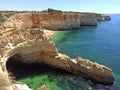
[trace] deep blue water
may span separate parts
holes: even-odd
[[[59,52],[64,53],[68,55],[72,58],[75,58],[78,53],[81,57],[89,59],[92,61],[99,62],[97,63],[103,64],[112,69],[115,79],[115,85],[111,86],[105,86],[94,84],[89,84],[89,81],[85,81],[85,84],[91,87],[95,90],[120,90],[120,14],[111,14],[111,21],[102,21],[98,23],[97,27],[93,26],[86,26],[82,27],[78,30],[74,30],[60,31],[55,34],[52,38],[55,42]],[[83,90],[88,90],[84,88],[86,87],[81,87],[83,88],[79,90],[85,89]],[[74,90],[78,90],[77,88]],[[79,80],[78,81],[79,83]]]

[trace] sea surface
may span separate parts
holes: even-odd
[[[78,55],[84,58],[89,59],[100,64],[106,65],[108,67],[112,69],[114,77],[115,77],[115,84],[112,86],[105,86],[100,84],[94,83],[91,81],[80,76],[74,75],[70,73],[65,72],[60,70],[52,69],[48,67],[36,65],[30,66],[32,65],[24,65],[18,64],[14,65],[12,69],[14,73],[13,73],[16,77],[17,80],[23,83],[26,83],[27,85],[35,90],[37,90],[37,88],[43,85],[49,86],[50,90],[120,90],[120,14],[111,14],[111,21],[102,21],[98,23],[97,27],[95,26],[86,26],[82,27],[78,30],[72,30],[60,31],[56,33],[52,36],[52,38],[55,42],[56,45],[59,52],[64,53],[68,55],[72,58],[74,58]]]

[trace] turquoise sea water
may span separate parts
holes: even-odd
[[[113,73],[115,77],[116,81],[116,85],[113,87],[117,87],[115,90],[119,88],[119,90],[120,90],[120,14],[113,14],[115,15],[110,15],[112,19],[111,21],[105,21],[99,22],[97,27],[93,27],[89,26],[81,27],[80,30],[62,31],[61,31],[57,33],[53,36],[53,40],[56,42],[56,46],[57,46],[59,52],[64,53],[72,57],[73,58],[78,54],[82,57],[83,57],[107,66],[113,70]],[[58,36],[60,37],[57,37]]]
[[[18,63],[15,64],[15,62],[10,62],[8,66],[12,67],[10,68],[13,73],[16,77],[17,80],[23,83],[26,83],[27,85],[35,90],[37,90],[37,88],[43,85],[47,85],[50,89],[51,90],[87,90],[92,88],[92,90],[120,90],[120,15],[110,15],[112,19],[111,21],[105,21],[99,22],[97,27],[92,26],[88,26],[82,27],[78,30],[74,30],[60,31],[56,33],[52,36],[52,38],[55,42],[58,50],[59,52],[64,53],[68,55],[72,58],[75,58],[78,53],[81,57],[89,59],[92,61],[99,62],[97,63],[103,64],[107,66],[113,70],[114,78],[115,76],[115,81],[116,83],[112,86],[102,86],[104,85],[94,83],[80,76],[74,75],[60,70],[52,69],[48,67],[37,65],[26,65]]]

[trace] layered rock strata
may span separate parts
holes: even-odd
[[[87,14],[71,13],[47,13],[43,12],[45,13],[40,12],[42,13],[24,13],[16,14],[10,17],[7,21],[3,23],[3,26],[7,28],[9,27],[10,28],[37,28],[35,27],[40,28],[42,28],[55,30],[66,29],[76,29],[81,27],[79,26],[84,26],[89,25],[96,26],[98,21],[110,20],[110,17],[108,16],[103,15],[99,14]]]
[[[10,57],[12,57],[16,59],[14,60],[19,60],[25,63],[45,63],[43,64],[48,65],[51,67],[62,69],[75,74],[82,75],[93,80],[103,84],[113,84],[114,82],[114,77],[113,77],[111,69],[110,69],[106,67],[82,58],[71,59],[69,56],[59,53],[56,48],[54,43],[45,32],[45,30],[41,29],[2,29],[0,35],[0,76],[4,74],[6,71],[6,78],[7,76],[8,77],[8,81],[10,82],[9,80],[9,76],[6,69],[6,64]],[[11,86],[11,84],[7,84],[7,86]],[[15,89],[10,89],[13,90]],[[6,90],[8,90],[7,88]],[[3,81],[4,83],[4,80]]]
[[[84,15],[80,15],[80,20],[81,24],[79,25],[84,26],[96,26],[97,24],[97,18],[93,15],[86,14]]]

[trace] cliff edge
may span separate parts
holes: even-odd
[[[77,29],[81,27],[79,26],[97,26],[97,22],[100,21],[110,20],[112,19],[108,16],[100,14],[87,14],[71,13],[56,13],[48,12],[34,13],[30,12],[32,13],[21,13],[13,15],[9,18],[3,23],[3,26],[7,28],[20,28],[18,29],[23,28],[42,28],[54,30],[60,30],[73,29]]]

